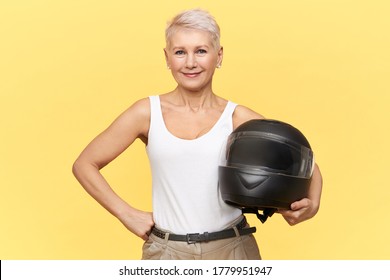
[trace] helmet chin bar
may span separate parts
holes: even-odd
[[[269,216],[270,217],[278,210],[275,208],[267,208],[263,209],[263,213],[262,214],[259,212],[260,210],[256,208],[243,208],[242,211],[242,213],[247,213],[256,214],[257,218],[263,223],[265,223]]]

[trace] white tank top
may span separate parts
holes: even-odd
[[[148,144],[146,148],[151,167],[152,177],[153,216],[156,227],[178,234],[211,232],[221,230],[225,228],[241,215],[241,210],[230,206],[223,202],[218,185],[218,166],[220,162],[220,154],[227,137],[233,131],[232,117],[236,104],[228,102],[221,116],[209,132],[193,140],[187,140],[176,137],[166,128],[162,113],[159,96],[150,96],[151,112],[151,118],[148,139]]]

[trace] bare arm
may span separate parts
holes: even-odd
[[[134,104],[124,112],[104,131],[88,144],[79,156],[73,165],[73,173],[85,190],[98,202],[112,214],[116,217],[133,233],[145,240],[148,238],[148,233],[153,225],[152,213],[141,211],[132,207],[116,194],[99,171],[118,156],[138,138],[146,142],[149,126],[150,114],[149,99],[142,99]]]
[[[234,130],[236,128],[243,123],[250,120],[255,119],[264,119],[264,116],[263,116],[252,110],[244,106],[240,105],[238,105],[235,110],[233,116],[233,126]]]

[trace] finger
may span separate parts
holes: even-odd
[[[283,215],[283,217],[288,223],[288,224],[292,226],[295,225],[300,222],[300,221],[302,217],[303,211],[299,210],[295,211],[290,211],[287,213]]]
[[[282,215],[288,215],[290,211],[291,213],[292,211],[291,210],[283,209],[279,209],[277,212]]]
[[[140,237],[145,241],[147,241],[149,239],[149,235],[147,233],[141,236]]]
[[[142,237],[142,239],[146,241],[147,240],[148,240],[151,233],[152,233],[153,227],[153,225]]]
[[[291,219],[285,218],[285,219],[290,226],[293,226],[297,224],[299,222],[295,219]]]
[[[310,202],[310,200],[306,198],[304,198],[298,201],[293,202],[290,206],[291,210],[295,211],[309,206]]]

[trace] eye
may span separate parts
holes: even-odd
[[[207,53],[208,52],[204,49],[199,49],[198,51],[197,49],[197,53],[203,55]]]
[[[173,54],[178,55],[184,55],[184,51],[182,50],[178,50]]]

